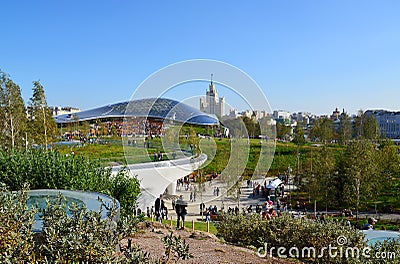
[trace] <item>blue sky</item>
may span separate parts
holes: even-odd
[[[129,99],[138,85],[148,76],[159,69],[173,63],[190,59],[212,59],[229,63],[245,71],[260,85],[267,97],[272,109],[284,109],[291,112],[308,111],[319,114],[330,113],[336,106],[353,114],[359,109],[382,108],[400,111],[400,1],[394,1],[140,1],[10,1],[1,2],[1,14],[0,69],[8,74],[21,88],[25,102],[31,97],[32,81],[40,79],[45,88],[49,105],[70,105],[86,109]]]

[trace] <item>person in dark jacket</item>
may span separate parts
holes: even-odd
[[[183,202],[183,195],[180,195],[179,199],[176,201],[175,210],[177,214],[177,229],[184,229],[184,228],[185,217],[187,213],[186,206],[187,208],[187,204],[184,200]],[[182,220],[182,224],[181,226],[181,221],[179,220]]]
[[[155,211],[156,221],[162,220],[161,219],[161,210],[163,209],[162,207],[163,203],[162,198],[162,194],[160,194],[160,197],[155,200]]]

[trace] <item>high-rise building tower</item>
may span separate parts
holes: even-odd
[[[225,110],[224,105],[225,105],[225,101],[224,97],[219,97],[216,89],[212,80],[212,73],[211,75],[211,80],[209,85],[209,89],[206,92],[206,97],[204,98],[205,97],[200,98],[200,110],[206,113],[216,115],[216,116],[221,117],[225,114]]]

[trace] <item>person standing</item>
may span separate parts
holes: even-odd
[[[281,203],[279,198],[277,198],[276,203],[277,201],[276,205],[277,203],[276,207],[277,205],[277,210],[280,211],[281,207]]]
[[[176,201],[175,210],[177,214],[177,229],[184,229],[184,228],[185,217],[187,213],[186,206],[187,208],[187,204],[183,199],[183,195],[180,195],[179,199]],[[182,219],[182,223],[181,225],[181,221]]]
[[[209,222],[210,222],[210,212],[211,211],[207,210],[206,215],[206,220],[204,221]]]
[[[160,219],[162,207],[161,208],[162,202],[162,194],[160,194],[159,199],[158,197],[155,201],[155,206],[154,204],[155,209],[156,221],[159,221]]]
[[[173,199],[172,202],[172,209],[175,210],[175,199]]]
[[[163,210],[164,213],[163,218],[165,217],[165,220],[168,220],[168,208],[165,206]]]
[[[362,228],[362,230],[372,230],[374,229],[374,225],[375,225],[377,221],[376,219],[371,217],[372,218],[368,218],[368,223],[365,224]]]
[[[200,215],[202,216],[205,209],[205,205],[206,204],[202,203],[200,205]]]

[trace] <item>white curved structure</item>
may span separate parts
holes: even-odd
[[[155,199],[166,190],[169,185],[168,194],[173,195],[175,194],[177,180],[182,178],[190,174],[204,164],[207,159],[207,155],[202,154],[197,157],[190,157],[181,159],[144,163],[128,165],[129,170],[132,177],[136,176],[140,180],[141,194],[138,198],[138,206],[143,212],[148,206],[151,207],[154,203]],[[112,168],[113,174],[115,174],[124,166],[116,166]]]

